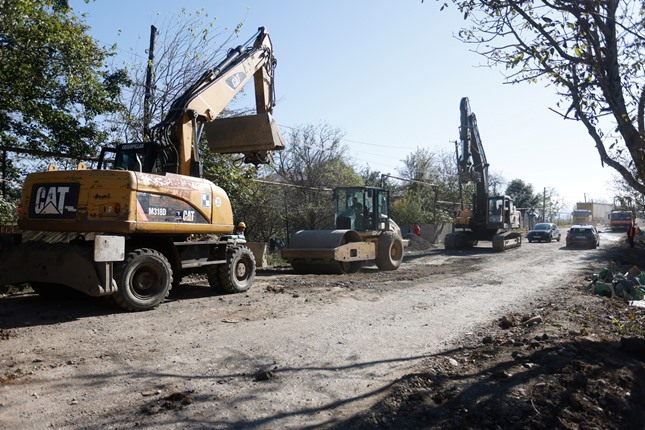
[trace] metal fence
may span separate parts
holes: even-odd
[[[17,224],[13,223],[11,224],[0,224],[0,234],[8,234],[19,233],[20,229],[18,228]]]

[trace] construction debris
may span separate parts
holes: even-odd
[[[642,301],[645,296],[645,273],[642,273],[637,266],[632,266],[628,271],[623,274],[614,274],[609,268],[603,268],[596,274],[592,275],[591,281],[584,290],[593,294],[613,298],[619,298],[631,304],[636,301]]]

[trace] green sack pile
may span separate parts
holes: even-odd
[[[632,276],[628,273],[624,274],[614,274],[609,268],[603,268],[596,274],[592,275],[592,280],[584,290],[593,294],[608,297],[616,297],[621,298],[626,301],[643,300],[645,293],[645,273],[641,273],[636,276]]]

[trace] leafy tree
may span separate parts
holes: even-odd
[[[399,174],[406,179],[416,181],[420,181],[416,182],[410,182],[408,187],[412,189],[420,189],[426,185],[424,185],[418,182],[424,182],[432,183],[433,180],[438,176],[436,160],[438,156],[427,148],[418,148],[415,152],[407,156],[403,162],[403,167],[398,170]]]
[[[369,169],[369,166],[365,166],[359,173],[360,177],[363,179],[365,186],[381,187],[383,173],[379,171]]]
[[[117,111],[122,107],[117,101],[121,88],[127,82],[124,71],[120,70],[109,72],[104,63],[111,52],[102,48],[87,34],[88,28],[79,17],[75,16],[65,1],[25,0],[0,0],[0,144],[5,147],[12,147],[54,151],[83,157],[96,154],[97,143],[103,141],[106,135],[100,121],[101,115]]]
[[[313,188],[333,188],[337,186],[345,186],[360,185],[364,182],[355,172],[352,166],[345,161],[349,158],[346,147],[341,142],[344,135],[342,131],[327,124],[313,125],[309,124],[289,129],[287,136],[287,141],[285,149],[277,153],[275,159],[275,172],[288,183]]]
[[[645,9],[641,0],[537,1],[507,0],[454,0],[452,1],[470,22],[470,26],[461,30],[458,36],[465,42],[474,45],[477,52],[487,59],[489,66],[503,66],[510,72],[506,79],[510,83],[548,81],[561,99],[552,110],[565,119],[581,121],[595,145],[602,162],[615,169],[628,184],[641,193],[645,193],[645,113],[645,79],[643,58],[645,54]]]
[[[331,228],[333,224],[334,205],[330,198],[332,188],[343,186],[361,186],[365,183],[348,162],[347,148],[341,142],[343,135],[342,131],[327,124],[305,125],[290,129],[286,137],[286,148],[275,155],[274,178],[292,186],[287,188],[287,206],[289,210],[289,225],[292,230]]]
[[[451,220],[454,207],[441,204],[437,200],[457,202],[459,198],[459,190],[455,162],[452,154],[444,152],[434,152],[426,148],[419,148],[413,153],[409,154],[403,162],[403,167],[398,171],[402,180],[399,187],[402,198],[397,198],[393,205],[393,217],[399,224],[406,225],[417,223],[435,223],[439,224]]]
[[[2,166],[2,178],[0,179],[2,183],[0,195],[9,201],[13,201],[17,202],[21,195],[21,182],[22,173],[20,167],[21,164],[20,159],[20,155],[14,155],[10,157],[11,151],[2,151],[0,154],[0,166]]]
[[[423,199],[418,196],[415,192],[410,190],[401,197],[394,200],[391,205],[392,207],[392,218],[401,226],[411,226],[415,224],[427,223],[431,222],[431,212],[426,209],[423,204]]]
[[[403,180],[400,185],[403,194],[402,198],[396,199],[393,205],[393,217],[400,225],[412,225],[416,223],[424,223],[433,222],[437,187],[436,181],[438,177],[437,155],[426,148],[419,148],[414,152],[408,155],[403,161],[403,167],[398,169],[398,173]]]
[[[513,179],[506,188],[505,194],[510,196],[513,200],[515,207],[526,209],[528,210],[536,208],[539,202],[539,197],[534,193],[533,186],[524,182],[522,179]]]
[[[288,204],[289,188],[285,186],[254,181],[247,189],[245,194],[249,197],[244,201],[237,201],[234,210],[237,220],[243,220],[247,225],[247,237],[254,241],[259,241],[268,242],[271,237],[287,238],[288,220],[287,216],[290,211]]]
[[[0,224],[4,224],[16,222],[18,213],[17,206],[14,200],[8,200],[4,198],[4,197],[0,195]]]

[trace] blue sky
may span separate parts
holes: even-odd
[[[406,156],[421,148],[453,152],[458,135],[460,98],[469,97],[478,125],[491,170],[501,174],[506,180],[521,179],[533,185],[535,192],[553,187],[570,208],[576,201],[612,201],[611,181],[614,171],[602,167],[593,143],[581,123],[566,122],[547,109],[557,101],[553,88],[540,84],[504,85],[503,70],[481,67],[483,59],[453,37],[465,22],[454,8],[440,11],[438,2],[414,0],[328,0],[319,2],[277,0],[195,1],[189,2],[100,0],[86,4],[80,0],[71,0],[70,4],[78,12],[88,13],[85,22],[92,27],[91,34],[105,44],[116,43],[122,53],[136,52],[144,62],[151,24],[159,26],[182,8],[192,11],[204,8],[221,28],[232,28],[242,20],[241,42],[247,40],[261,26],[265,26],[270,34],[278,62],[276,77],[277,104],[273,116],[282,127],[326,123],[344,130],[346,144],[355,163],[386,173],[396,174]]]

